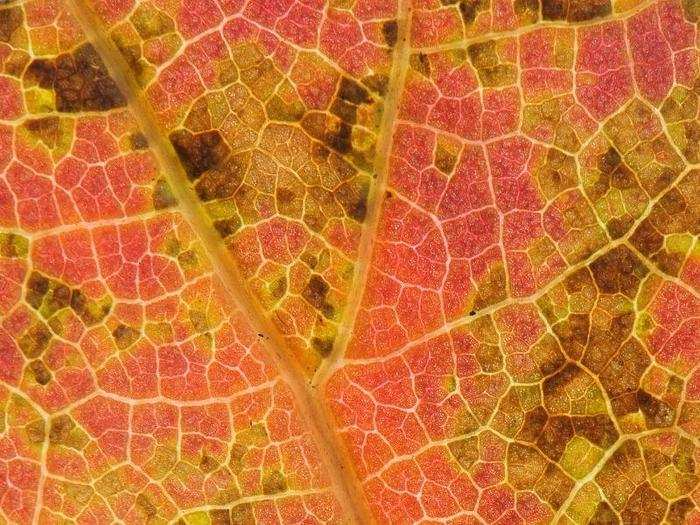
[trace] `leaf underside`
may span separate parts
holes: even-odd
[[[700,522],[700,194],[700,3],[686,0],[4,0],[0,10],[0,522],[22,524],[474,523],[677,524]]]

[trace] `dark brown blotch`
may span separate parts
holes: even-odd
[[[233,217],[235,218],[222,219],[214,221],[213,225],[219,234],[222,238],[226,238],[238,231],[242,225],[240,219],[237,217]]]
[[[24,18],[21,6],[12,6],[0,10],[0,42],[10,42],[11,39],[15,31],[23,25]]]
[[[155,210],[165,209],[176,205],[177,201],[168,183],[165,179],[160,178],[156,182],[154,186],[152,198],[153,206]]]
[[[18,342],[21,350],[28,359],[38,358],[48,346],[52,336],[52,334],[48,327],[42,321],[37,321],[31,325],[27,331],[21,336]]]
[[[472,24],[475,20],[479,12],[488,7],[489,0],[461,0],[458,5],[460,15],[466,25]]]
[[[76,426],[72,418],[66,414],[62,414],[52,419],[49,434],[49,441],[53,444],[60,444],[65,443],[72,430]]]
[[[28,367],[30,371],[33,375],[34,379],[38,384],[43,386],[49,383],[52,379],[52,375],[50,371],[42,360],[38,359],[29,363]]]
[[[126,100],[116,84],[109,74],[102,60],[92,45],[86,42],[71,53],[64,53],[53,59],[37,59],[31,62],[26,72],[25,79],[36,84],[45,89],[53,89],[55,94],[56,108],[59,112],[103,111],[126,106]]]
[[[320,276],[314,273],[310,278],[302,293],[302,295],[313,307],[322,312],[325,317],[330,318],[334,313],[334,309],[327,301],[327,296],[330,289],[329,284]]]
[[[140,335],[140,331],[124,324],[120,324],[111,332],[119,349],[123,350],[126,349],[137,341]]]
[[[574,435],[574,428],[570,416],[554,416],[549,418],[545,426],[536,443],[537,447],[548,457],[554,461],[558,461],[562,456],[567,445],[570,440]]]
[[[140,132],[136,132],[130,136],[130,140],[132,148],[136,150],[142,150],[148,148],[148,141],[144,134]]]
[[[242,183],[248,166],[248,160],[246,156],[237,155],[231,157],[222,165],[209,170],[203,173],[196,183],[195,188],[200,199],[204,201],[218,200],[227,198],[233,196]]]
[[[579,416],[573,418],[574,429],[576,434],[585,438],[590,442],[602,449],[606,450],[614,444],[620,436],[609,416],[605,414],[599,414],[592,416]]]
[[[411,68],[419,73],[424,77],[429,78],[431,71],[430,61],[428,57],[425,53],[419,53],[415,54],[412,54],[409,59],[409,64]]]
[[[665,428],[672,425],[675,417],[675,410],[669,405],[653,396],[644,390],[641,389],[637,391],[637,401],[645,420],[647,428]]]
[[[349,153],[352,149],[352,128],[348,123],[340,121],[340,123],[327,129],[327,130],[323,138],[326,145],[338,152],[342,154]]]
[[[601,292],[607,294],[621,293],[630,298],[635,297],[641,281],[647,274],[648,270],[644,265],[632,252],[627,246],[618,246],[595,260],[590,267],[596,284]]]
[[[371,97],[365,88],[355,81],[347,77],[343,77],[340,82],[340,85],[338,91],[338,97],[341,99],[356,105],[372,102]]]
[[[27,281],[25,299],[33,308],[38,309],[40,308],[44,298],[48,291],[50,284],[50,280],[38,272],[33,271]]]
[[[46,117],[27,120],[24,125],[29,132],[51,149],[55,148],[60,139],[59,126],[59,118],[55,116]]]
[[[79,290],[72,290],[70,302],[70,306],[88,327],[100,323],[109,313],[111,309],[112,301],[110,297],[104,304],[100,304],[90,299]]]
[[[352,126],[356,124],[357,120],[357,106],[337,97],[331,106],[330,111],[331,113],[339,118],[344,122]]]
[[[328,357],[332,353],[334,342],[333,338],[327,338],[313,337],[311,340],[311,345],[321,357]]]
[[[569,0],[567,19],[570,22],[583,22],[607,16],[612,13],[612,6],[610,0]]]
[[[198,179],[203,173],[219,165],[228,155],[230,150],[218,131],[210,131],[194,134],[187,130],[181,129],[171,133],[169,138],[190,180]]]
[[[392,20],[382,23],[382,33],[384,40],[389,47],[393,47],[397,43],[398,37],[398,24],[396,20]]]
[[[523,424],[516,439],[532,443],[537,442],[545,427],[549,418],[546,410],[541,406],[539,406],[527,412],[526,412]]]

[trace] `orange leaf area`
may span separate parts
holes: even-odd
[[[433,524],[700,524],[700,3],[688,0],[5,0],[0,8],[0,520],[9,524]]]

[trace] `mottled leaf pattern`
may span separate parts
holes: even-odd
[[[700,524],[700,4],[694,0],[5,0],[0,9],[0,522],[22,524],[196,524],[309,523]]]

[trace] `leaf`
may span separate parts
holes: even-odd
[[[697,518],[699,290],[698,10],[691,0],[552,0],[242,1],[11,0],[0,6],[0,436],[0,512],[9,523],[297,523],[693,523]]]

